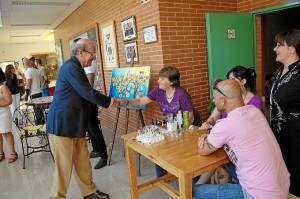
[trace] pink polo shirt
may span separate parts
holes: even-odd
[[[215,147],[220,148],[224,145],[224,149],[232,162],[236,165],[236,172],[241,185],[256,199],[282,199],[288,197],[290,181],[290,175],[285,164],[278,144],[273,134],[265,117],[259,109],[251,105],[247,105],[235,109],[229,113],[227,118],[218,120],[208,137],[208,141]]]

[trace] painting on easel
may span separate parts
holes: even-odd
[[[146,67],[141,67],[119,68],[113,68],[112,71],[112,75],[110,91],[110,97],[114,97],[119,99],[130,100],[140,98],[147,95],[148,94],[150,78],[150,66],[144,66]],[[126,108],[131,108],[144,110],[146,109],[146,105],[139,107],[135,107],[123,105],[121,105],[121,107]]]

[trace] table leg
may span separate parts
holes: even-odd
[[[129,180],[131,196],[131,199],[138,199],[139,194],[138,189],[137,180],[136,165],[135,161],[134,150],[127,145],[126,141],[125,141],[126,159],[127,159],[128,169]]]
[[[179,174],[179,187],[180,195],[180,199],[192,199],[192,179],[187,175],[183,174]]]

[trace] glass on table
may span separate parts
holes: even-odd
[[[166,119],[167,123],[172,123],[173,121],[173,115],[174,114],[171,113],[167,114]]]

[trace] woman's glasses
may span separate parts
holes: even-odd
[[[218,79],[214,82],[213,87],[213,89],[217,91],[221,94],[227,99],[229,99],[217,86],[218,83],[224,80]]]

